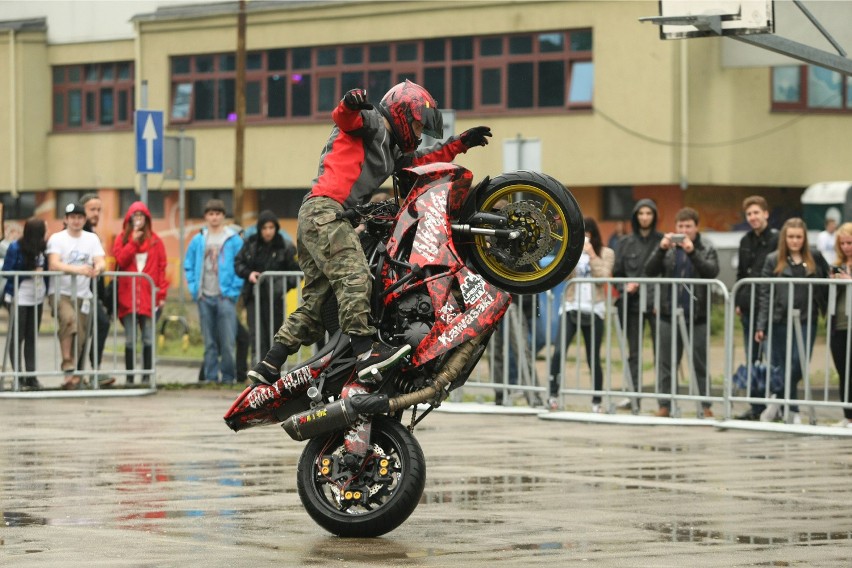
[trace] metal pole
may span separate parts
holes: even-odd
[[[185,131],[182,127],[179,134],[178,153],[179,198],[178,205],[179,237],[179,251],[180,265],[178,270],[179,274],[179,296],[180,314],[184,316],[184,303],[185,299],[184,288],[184,277],[183,270],[185,255],[185,179],[184,153]]]
[[[143,172],[140,176],[140,200],[148,207],[148,191],[147,174]],[[148,87],[147,80],[143,80],[141,86],[141,109],[143,110],[147,109],[148,99]]]
[[[240,0],[238,16],[238,32],[236,58],[236,76],[235,87],[236,119],[235,162],[235,178],[233,192],[233,208],[234,222],[242,227],[243,221],[244,157],[245,116],[246,108],[245,92],[246,48],[246,0]]]

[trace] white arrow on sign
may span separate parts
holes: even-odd
[[[148,114],[142,137],[146,144],[146,170],[151,170],[154,166],[154,161],[153,148],[154,142],[157,138],[156,130],[153,122],[152,115]]]

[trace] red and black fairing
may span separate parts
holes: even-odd
[[[413,350],[411,365],[417,366],[433,359],[472,338],[494,329],[510,304],[510,295],[488,283],[484,278],[467,268],[456,250],[451,237],[450,220],[460,212],[471,190],[472,173],[462,167],[447,163],[436,163],[408,170],[407,175],[416,177],[404,202],[392,234],[387,244],[389,257],[423,268],[427,276],[421,280],[415,279],[385,297],[385,306],[392,306],[408,294],[425,288],[434,310],[434,324],[424,339]],[[385,289],[389,288],[400,276],[393,265],[389,263],[384,266],[382,276]]]
[[[307,397],[300,397],[316,380],[321,373],[329,368],[335,353],[330,351],[318,358],[292,370],[271,385],[257,384],[247,387],[235,401],[223,418],[232,430],[236,431],[260,425],[275,424],[298,412],[308,409],[310,401]]]

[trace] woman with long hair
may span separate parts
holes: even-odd
[[[594,390],[601,391],[603,384],[603,377],[600,359],[600,348],[603,336],[606,296],[606,290],[603,284],[569,284],[565,303],[560,310],[562,321],[557,336],[555,352],[551,362],[549,408],[555,410],[558,406],[558,393],[561,382],[561,370],[566,350],[579,328],[583,334],[587,361],[594,379]],[[611,278],[616,255],[613,250],[603,245],[600,231],[595,220],[590,217],[584,217],[586,239],[583,251],[577,265],[569,278]],[[603,412],[600,395],[594,394],[592,400],[592,412],[597,413]]]
[[[15,347],[12,353],[12,365],[17,373],[24,371],[29,375],[21,378],[20,386],[35,390],[42,388],[35,375],[35,349],[43,311],[43,304],[47,291],[46,279],[37,275],[29,276],[9,277],[4,288],[4,298],[11,312],[13,302],[17,302],[17,308],[14,314],[14,322],[9,331],[8,341],[12,341]],[[41,272],[47,267],[45,254],[47,235],[46,223],[43,219],[31,218],[25,224],[22,237],[10,245],[3,263],[2,271],[20,271]],[[21,365],[21,351],[25,365]],[[17,280],[17,290],[14,288]]]
[[[850,330],[852,322],[852,311],[848,310],[847,297],[849,293],[849,286],[852,281],[852,223],[848,222],[841,225],[836,232],[835,246],[836,258],[831,277],[844,285],[837,285],[837,296],[836,311],[830,332],[829,343],[834,364],[840,378],[840,398],[842,402],[850,403],[852,383],[852,358],[849,353],[852,348]],[[852,427],[852,408],[847,407],[843,409],[844,418],[836,425],[842,427]]]
[[[792,287],[792,297],[790,297],[790,285],[783,283],[761,285],[755,339],[759,344],[770,336],[770,344],[764,347],[770,367],[777,366],[786,374],[787,334],[793,334],[790,355],[790,398],[797,398],[797,389],[803,373],[794,329],[788,327],[788,315],[791,310],[798,310],[806,356],[810,358],[815,340],[819,309],[824,308],[828,287],[797,284]],[[780,232],[777,250],[767,255],[761,276],[765,278],[827,278],[828,266],[820,252],[809,248],[806,225],[801,218],[791,218],[785,222]],[[780,405],[770,403],[760,416],[761,421],[772,421],[780,417]],[[790,405],[793,423],[801,423],[798,405]],[[784,391],[772,392],[774,397],[784,397]],[[774,300],[770,306],[770,294]]]
[[[158,235],[152,229],[150,212],[143,202],[136,201],[129,207],[124,219],[123,232],[116,237],[113,249],[117,270],[123,272],[139,272],[149,276],[157,290],[153,306],[151,285],[149,279],[138,276],[118,276],[117,309],[119,318],[125,329],[125,364],[128,371],[134,371],[136,361],[137,327],[141,335],[143,370],[152,370],[153,338],[153,321],[156,311],[164,304],[169,285],[165,273],[167,259],[164,244]],[[135,379],[132,372],[127,374],[126,384],[133,384]],[[142,382],[148,382],[151,375],[145,374],[142,378]]]

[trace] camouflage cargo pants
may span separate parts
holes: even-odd
[[[288,347],[291,352],[303,345],[310,345],[321,339],[325,331],[322,323],[321,310],[323,304],[334,294],[338,300],[340,325],[344,332],[353,336],[368,336],[376,334],[375,328],[369,325],[369,299],[371,284],[367,262],[358,237],[348,220],[337,220],[336,215],[344,209],[340,204],[330,198],[316,197],[304,202],[298,214],[297,247],[299,264],[304,273],[303,302],[285,321],[276,334],[274,340]]]

